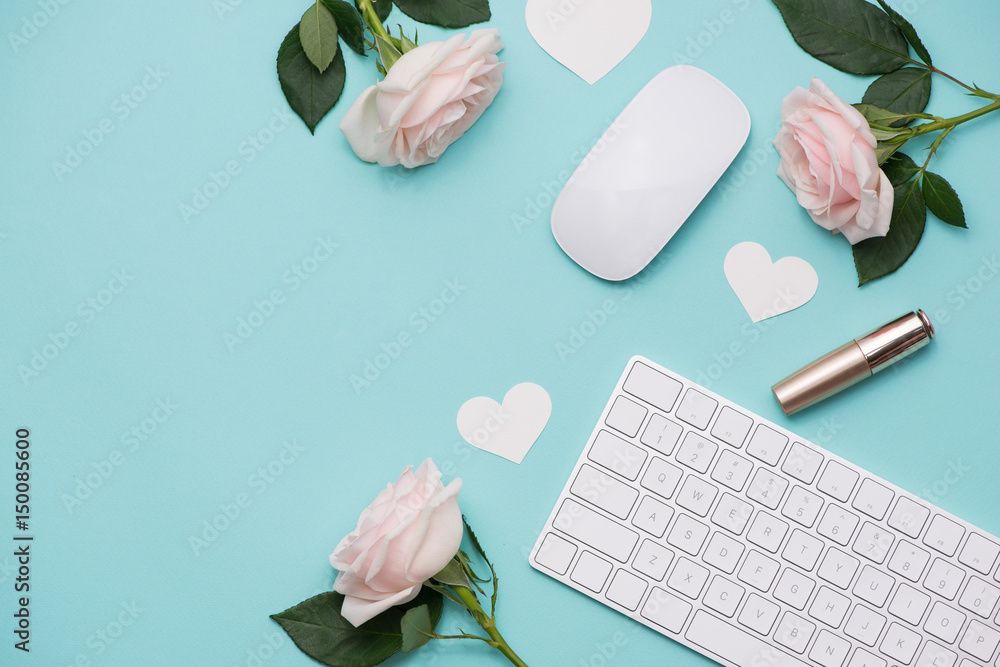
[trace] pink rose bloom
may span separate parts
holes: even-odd
[[[421,45],[406,53],[390,67],[385,79],[365,90],[346,113],[339,126],[355,153],[363,160],[386,166],[402,165],[411,168],[436,162],[446,148],[461,137],[479,118],[494,99],[502,83],[506,63],[498,62],[497,53],[503,48],[497,29],[483,29],[472,32],[469,38],[459,34],[444,42],[432,42]]]
[[[851,244],[873,237],[883,236],[888,232],[892,213],[894,194],[891,184],[879,167],[875,153],[876,141],[864,116],[853,107],[843,102],[819,78],[813,78],[809,90],[798,87],[783,100],[781,111],[782,126],[773,141],[780,158],[777,174],[795,194],[799,203],[816,223],[829,230],[840,231]]]
[[[423,583],[442,570],[458,552],[464,529],[462,516],[456,500],[463,481],[456,478],[446,488],[441,482],[441,473],[429,457],[414,473],[408,465],[394,484],[389,484],[360,516],[356,529],[343,539],[330,557],[330,564],[340,571],[332,588],[346,596],[340,613],[356,627],[389,608],[409,601],[417,596]]]

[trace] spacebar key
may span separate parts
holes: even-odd
[[[809,665],[776,648],[771,644],[755,637],[699,609],[684,637],[712,654],[722,657],[728,662],[744,667],[756,667],[760,665],[771,667],[810,667]]]
[[[571,499],[566,499],[553,522],[553,526],[558,530],[621,562],[626,562],[638,540],[638,535],[634,532]]]

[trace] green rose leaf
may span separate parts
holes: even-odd
[[[337,25],[333,15],[329,10],[320,0],[316,0],[315,4],[305,11],[300,21],[299,34],[302,47],[309,60],[322,74],[332,61],[338,49]]]
[[[386,72],[398,61],[402,54],[393,43],[376,34],[376,47],[379,54],[381,64]]]
[[[339,35],[346,45],[359,55],[366,56],[364,37],[365,27],[357,10],[349,3],[342,0],[321,0],[333,16],[339,31]]]
[[[432,637],[434,629],[427,604],[409,609],[403,616],[401,620],[402,644],[402,652],[408,653],[428,643]]]
[[[402,619],[409,610],[423,606],[428,611],[429,627],[432,632],[441,616],[443,604],[441,594],[424,586],[414,600],[391,608],[356,628],[340,614],[345,596],[335,592],[326,592],[311,598],[283,612],[271,616],[291,638],[298,648],[315,660],[330,667],[370,667],[381,663],[404,647],[404,633],[401,627]]]
[[[771,0],[781,13],[786,25],[798,45],[816,58],[844,72],[863,75],[885,74],[896,70],[908,63],[908,46],[903,34],[886,13],[864,0]]]
[[[870,123],[869,128],[875,139],[879,142],[905,142],[914,133],[909,127],[897,128]]]
[[[906,67],[882,76],[871,83],[862,99],[862,103],[876,106],[892,112],[903,114],[921,113],[927,105],[931,92],[931,74],[928,70],[911,67]],[[907,119],[896,119],[887,124],[895,126],[906,125]]]
[[[277,60],[277,71],[282,90],[291,108],[305,123],[314,135],[316,126],[320,121],[338,101],[342,93],[346,77],[346,68],[342,52],[338,49],[329,68],[322,74],[316,69],[305,53],[299,36],[300,26],[296,25],[285,37],[279,49]]]
[[[924,172],[922,192],[928,209],[943,222],[958,227],[967,228],[963,207],[957,194],[950,184],[941,176],[930,172]]]
[[[420,22],[447,28],[461,28],[491,19],[491,14],[488,0],[394,0],[396,6],[410,17]]]
[[[885,173],[891,184],[895,187],[904,184],[914,177],[920,170],[910,157],[902,153],[895,153],[882,165],[881,169]]]
[[[922,61],[928,65],[932,64],[931,57],[917,35],[915,30],[911,24],[903,17],[889,6],[884,0],[877,0],[879,4],[888,15],[895,25],[899,28]]]
[[[471,587],[472,584],[463,567],[457,554],[443,569],[431,578],[436,582],[444,585],[453,586]]]
[[[930,119],[934,117],[920,113],[898,113],[872,104],[860,103],[851,105],[855,108],[868,120],[870,124],[885,126],[891,126],[898,122],[907,123],[915,119],[920,118]]]
[[[920,188],[919,180],[913,180],[908,183],[895,187],[892,217],[889,230],[886,236],[867,239],[854,245],[853,250],[855,264],[860,286],[892,273],[905,263],[919,243],[926,222],[926,207]]]
[[[875,151],[878,164],[883,166],[905,143],[908,138],[886,141],[878,141]]]

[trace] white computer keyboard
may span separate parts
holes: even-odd
[[[997,608],[1000,598],[999,539],[643,357],[634,357],[627,365],[530,555],[530,563],[541,571],[722,664],[743,667],[879,667],[911,665],[918,667],[965,667],[993,664],[1000,641]]]

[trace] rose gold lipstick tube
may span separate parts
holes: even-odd
[[[772,392],[787,416],[816,403],[866,378],[898,361],[927,344],[935,335],[933,327],[927,316],[921,309],[902,316],[838,348],[804,367],[772,386]]]

